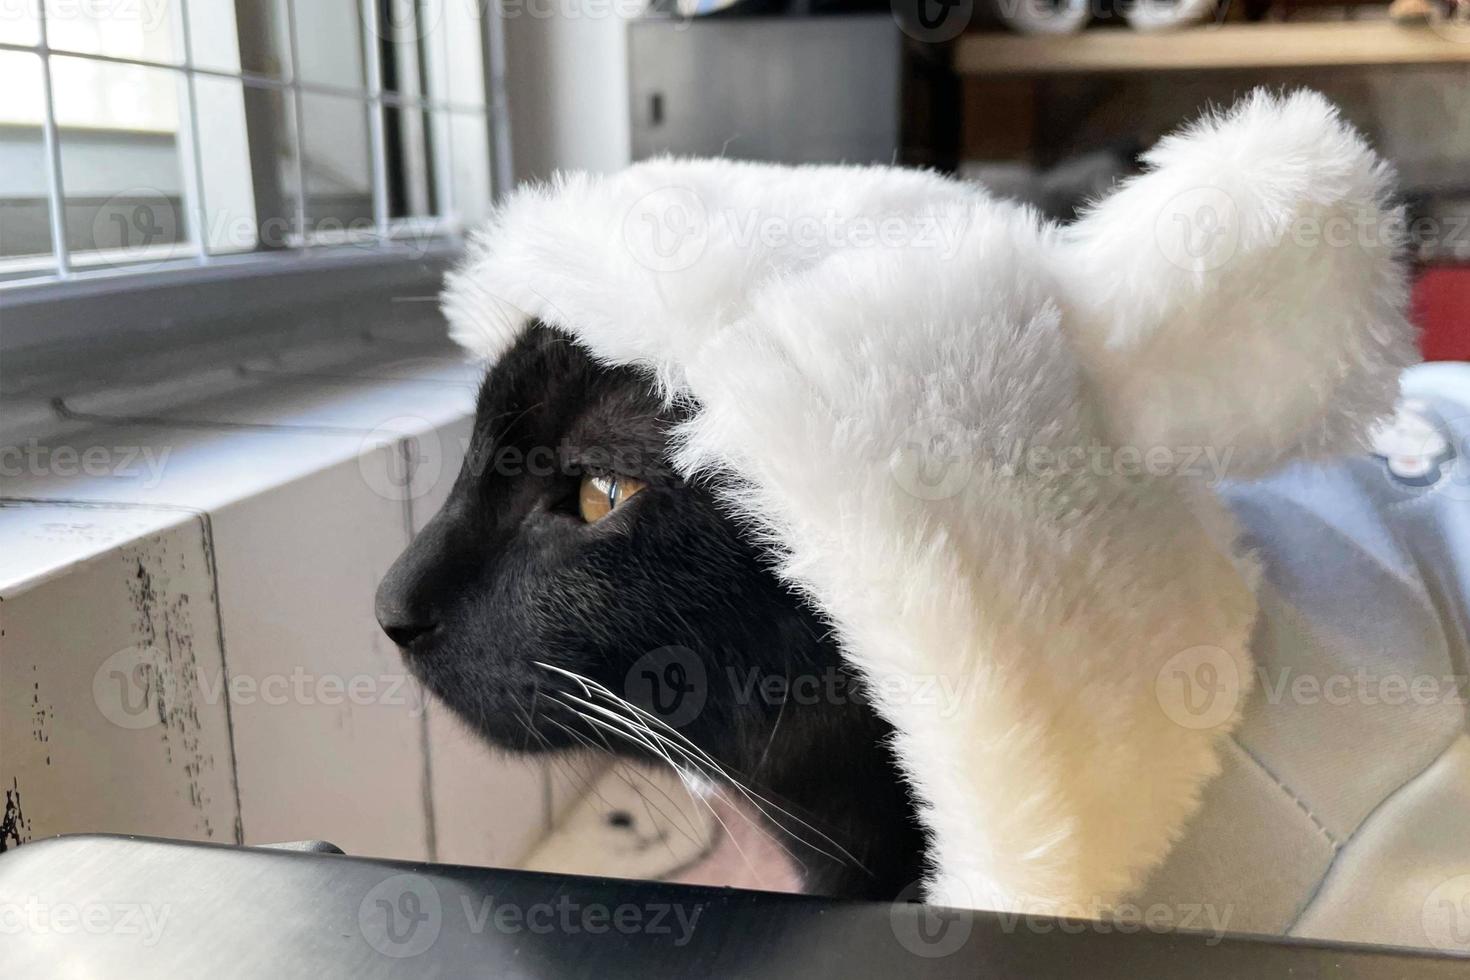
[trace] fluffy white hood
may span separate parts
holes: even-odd
[[[1259,94],[1160,143],[1146,158],[1150,168],[1066,229],[937,174],[883,168],[783,167],[719,161],[656,160],[607,178],[574,175],[511,194],[450,281],[444,302],[456,340],[489,359],[499,355],[532,317],[564,330],[606,363],[650,366],[670,396],[690,396],[700,408],[680,433],[679,468],[722,474],[734,505],[770,538],[786,577],[824,611],[888,721],[931,837],[930,897],[956,905],[1036,911],[1092,908],[1125,895],[1167,852],[1217,767],[1216,746],[1237,718],[1208,711],[1208,691],[1249,686],[1254,571],[1208,487],[1213,477],[1259,474],[1292,457],[1355,448],[1367,423],[1391,409],[1398,371],[1414,358],[1396,252],[1401,216],[1387,201],[1392,175],[1322,98],[1308,92],[1281,99]]]

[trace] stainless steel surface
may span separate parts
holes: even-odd
[[[637,21],[630,25],[629,51],[633,156],[636,160],[664,153],[795,163],[820,162],[893,163],[899,147],[901,35],[893,19],[886,16]]]
[[[904,902],[843,902],[815,897],[406,862],[118,837],[81,836],[30,843],[0,858],[0,975],[9,980],[64,977],[155,978],[354,978],[487,976],[499,978],[828,977],[850,980],[971,980],[976,977],[1190,978],[1201,980],[1274,977],[1370,980],[1470,977],[1470,959],[1414,951],[1202,933],[1119,930],[1105,924],[932,908]]]

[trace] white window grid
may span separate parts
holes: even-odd
[[[294,148],[294,231],[290,250],[319,249],[351,241],[353,247],[371,246],[382,252],[408,252],[410,258],[423,248],[403,248],[404,239],[435,247],[458,238],[464,228],[454,211],[454,181],[448,172],[453,163],[445,151],[433,154],[440,212],[432,216],[390,217],[385,113],[391,109],[483,115],[490,143],[468,151],[489,153],[490,187],[483,188],[486,196],[510,182],[509,144],[503,66],[503,37],[496,17],[487,17],[481,52],[485,81],[484,100],[473,103],[406,95],[385,89],[378,39],[384,29],[377,0],[358,0],[361,36],[342,43],[362,43],[366,84],[362,88],[302,78],[297,7],[315,0],[282,0],[286,14],[289,64],[281,66],[279,77],[250,70],[223,70],[195,63],[189,0],[172,0],[182,57],[173,62],[51,47],[46,0],[32,0],[38,38],[34,45],[0,40],[0,50],[39,56],[42,86],[42,146],[45,164],[52,267],[44,274],[0,281],[0,291],[79,278],[100,278],[149,271],[238,264],[268,255],[264,252],[210,252],[196,81],[201,76],[240,83],[244,88],[283,91],[291,101]],[[186,259],[77,268],[68,243],[61,129],[57,120],[52,57],[178,73],[184,81],[177,149],[183,174],[183,214],[191,255]],[[314,234],[309,227],[304,99],[313,94],[350,99],[368,109],[373,235],[367,239],[346,234]]]

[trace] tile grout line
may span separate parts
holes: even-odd
[[[204,545],[213,588],[217,638],[220,654],[224,697],[227,743],[230,754],[231,781],[236,811],[234,826],[235,844],[244,845],[243,814],[239,773],[239,758],[236,750],[235,731],[232,708],[232,699],[229,695],[231,679],[224,629],[221,592],[211,518],[207,511],[198,511],[197,516],[200,521],[204,537]]]
[[[422,810],[425,822],[425,844],[428,860],[436,862],[438,849],[436,815],[433,797],[433,765],[428,714],[429,708],[428,691],[420,686],[419,734],[421,742],[422,760],[420,793]],[[403,516],[405,536],[405,549],[412,541],[415,534],[415,519],[412,488],[413,482],[413,455],[409,445],[414,436],[408,436],[399,440],[395,448],[404,472]]]

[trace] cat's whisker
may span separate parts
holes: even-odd
[[[678,804],[649,776],[635,767],[615,764],[612,770],[630,789],[638,795],[646,810],[651,806],[671,825],[693,843],[702,843],[695,835],[697,829],[686,813],[680,810]],[[653,801],[627,777],[627,773],[632,773],[673,807],[678,815],[690,824],[688,832],[679,828],[664,810]],[[702,802],[686,789],[686,794],[692,803],[698,804]],[[713,842],[705,841],[706,847],[713,847]],[[653,819],[651,811],[648,816]]]
[[[588,697],[600,694],[618,706],[627,709],[646,729],[648,720],[657,724],[695,756],[700,758],[722,778],[737,782],[724,766],[677,730],[656,716],[623,698],[597,681],[556,666],[536,661],[537,666],[556,672],[576,682]]]
[[[552,665],[536,662],[539,666],[563,675],[574,681],[588,694],[600,693],[616,706],[636,714],[632,719],[625,718],[597,705],[566,695],[609,718],[635,728],[640,736],[651,738],[694,764],[696,770],[708,765],[717,777],[716,784],[724,782],[735,787],[767,821],[799,843],[816,851],[831,860],[837,861],[841,859],[799,835],[765,809],[763,802],[782,814],[801,824],[834,847],[854,865],[863,869],[862,864],[840,844],[785,809],[746,788],[720,764],[679,732],[661,720],[617,695],[596,681]],[[801,866],[806,865],[760,825],[748,817],[740,808],[732,806],[733,810]],[[683,746],[652,730],[644,719],[651,720],[674,735]],[[687,749],[693,749],[698,755],[694,755]],[[667,759],[666,753],[658,753]]]
[[[778,709],[777,716],[760,758],[755,767],[755,772],[759,773],[763,769],[768,758],[772,747],[775,743],[782,722],[784,718],[785,710],[790,700],[789,698],[783,698]],[[791,679],[787,675],[788,691]]]
[[[635,714],[641,730],[660,739],[662,743],[671,747],[683,744],[679,751],[682,756],[700,759],[722,781],[736,789],[764,816],[795,839],[834,860],[840,860],[797,835],[767,811],[768,807],[798,823],[837,849],[848,862],[864,871],[869,870],[857,858],[831,837],[790,811],[746,786],[706,752],[661,719],[621,697],[595,680],[536,660],[536,665],[570,678],[586,691],[600,694],[618,706]],[[669,733],[675,741],[664,735],[654,733],[647,725],[650,721]],[[610,711],[587,702],[581,702],[619,720],[625,720]]]
[[[761,805],[764,798],[752,793],[742,786],[716,763],[714,766],[718,780],[734,787],[773,825],[796,841],[835,862],[846,860],[867,871],[857,859],[829,837],[777,804],[765,801],[769,806],[800,824],[836,848],[842,856],[830,852],[799,835],[769,812]],[[628,719],[605,708],[566,694],[568,698],[612,720],[628,726],[639,736],[638,741],[676,768],[681,768],[666,753],[671,750],[699,769],[700,761],[681,746],[649,728],[637,719]],[[585,720],[592,722],[598,721],[582,712]]]
[[[588,723],[596,725],[646,748],[663,758],[669,765],[677,770],[681,769],[668,755],[655,745],[632,733],[614,727],[596,718],[589,716],[564,702],[557,701]],[[702,802],[721,826],[726,835],[758,882],[763,882],[759,870],[740,846],[738,840],[730,830],[728,826],[709,802],[701,799]],[[626,723],[626,719],[616,718]]]
[[[700,760],[720,778],[739,789],[752,803],[757,805],[757,799],[783,814],[792,818],[822,836],[835,846],[841,847],[818,830],[774,802],[749,789],[719,762],[677,730],[653,714],[621,697],[597,681],[556,666],[536,661],[537,666],[560,674],[576,682],[589,697],[599,693],[615,705],[632,713],[644,731],[649,731],[647,722],[652,722],[669,734],[662,739],[669,741],[668,736],[683,746],[682,754]]]
[[[527,722],[530,733],[542,747],[551,753],[548,760],[553,772],[559,771],[585,794],[594,794],[611,808],[611,803],[605,799],[598,790],[589,772],[579,771],[573,759],[555,752],[548,740],[538,731],[529,726],[534,723],[534,706],[533,704],[531,720]],[[596,747],[583,737],[583,743],[596,751]],[[561,726],[555,719],[545,719],[570,732],[565,726]],[[610,750],[610,743],[603,742]]]
[[[581,686],[589,698],[597,693],[630,712],[646,727],[650,721],[658,726],[722,777],[733,782],[739,782],[723,765],[676,729],[646,710],[628,701],[597,681],[552,665],[537,661],[537,665],[561,674],[573,680]]]
[[[668,749],[678,749],[660,738],[645,726],[640,726],[632,721],[606,709],[577,698],[573,695],[566,696],[581,705],[629,727],[631,731],[612,726],[577,709],[572,708],[584,720],[621,735],[654,752],[674,769],[683,769],[668,753]]]
[[[546,715],[545,720],[556,726],[583,745],[596,751],[597,747],[587,735],[559,722],[554,718]],[[637,773],[652,788],[659,793],[676,812],[681,812],[677,803],[655,783],[642,773]],[[622,767],[614,765],[614,769],[622,780],[639,795],[646,807],[651,803],[644,794],[630,783],[622,773]],[[555,704],[572,711],[580,717],[580,713],[538,690],[536,694]],[[681,778],[680,783],[684,788],[691,801],[695,803],[695,797]],[[594,732],[607,750],[611,751],[611,744],[598,733]],[[660,807],[659,814],[672,824],[672,818]],[[691,824],[689,833],[684,834],[693,842],[697,842],[692,833],[695,829]]]
[[[672,764],[675,765],[675,770],[679,775],[679,783],[691,800],[699,802],[709,808],[709,802],[693,789],[689,788],[689,780],[684,765]],[[779,840],[771,836],[769,832],[753,820],[746,814],[738,808],[732,806],[732,810],[737,814],[751,826],[764,836],[769,837],[770,841],[780,848],[794,860],[798,860],[791,854]],[[567,710],[572,711],[585,721],[591,721],[593,718],[589,718],[583,713],[565,702],[557,702],[557,704],[562,704],[562,707],[567,708]],[[637,730],[639,736],[643,736],[648,739],[648,735],[655,739],[659,738],[656,732],[651,732],[645,727],[639,726]],[[645,780],[651,786],[657,789],[657,785],[655,783],[642,773],[638,773],[638,776]],[[703,780],[706,782],[717,792],[719,792],[719,784],[713,780]],[[612,717],[614,721],[622,721],[626,724],[626,718],[615,717],[610,714],[606,717]],[[667,800],[667,793],[661,793],[661,789],[660,792]],[[594,708],[598,705],[588,705],[588,707]],[[696,773],[700,776],[704,776],[704,773]],[[639,746],[643,743],[639,738]],[[670,746],[670,748],[678,748],[678,746]],[[672,804],[672,799],[669,800],[670,804]],[[606,710],[604,710],[604,714],[606,714]],[[799,860],[797,864],[801,864]]]
[[[579,772],[572,760],[556,753],[546,738],[535,728],[536,706],[535,696],[544,696],[537,688],[534,692],[529,712],[516,707],[517,714],[528,733],[538,744],[551,753],[549,760],[552,769],[563,773],[584,795],[593,794],[611,809],[613,805],[598,790],[589,772]],[[548,717],[546,720],[561,728],[595,751],[597,747],[584,736]],[[612,745],[603,739],[604,746],[610,751]]]
[[[752,863],[729,826],[710,802],[701,794],[689,789],[684,774],[687,770],[670,761],[680,775],[691,798],[706,808],[735,848],[758,883],[764,884],[764,879],[759,869]],[[731,805],[718,788],[718,782],[710,782],[711,786],[725,804],[754,830],[773,844],[799,867],[805,869],[807,864],[793,853],[763,825],[751,817],[741,808]],[[817,851],[832,860],[838,859],[804,840],[777,824],[776,828],[782,830],[804,845]],[[590,717],[568,705],[568,709],[572,710],[586,721],[604,727],[604,723]],[[644,741],[628,733],[620,733],[636,744],[647,745]],[[661,755],[656,748],[649,746],[649,750]]]
[[[589,773],[579,772],[569,759],[553,754],[550,760],[553,769],[559,768],[585,794],[593,794],[611,810],[614,806],[597,788],[594,781]],[[553,748],[534,726],[535,714],[534,697],[529,714],[517,707],[516,711],[528,734],[549,751]],[[619,773],[620,778],[638,795],[646,810],[651,806],[657,808],[668,824],[680,830],[692,843],[699,844],[699,840],[691,833],[680,829],[664,810],[651,802],[646,795],[636,788]],[[547,716],[545,720],[557,726],[582,744],[596,751],[597,747],[583,734]],[[710,810],[729,837],[729,831],[713,812],[707,801],[698,798],[686,788],[692,802],[700,803]],[[551,698],[537,689],[533,695],[545,698],[572,711],[580,717],[580,713],[566,705]],[[672,799],[659,790],[671,806],[678,810]],[[599,735],[605,748],[610,751],[612,745]],[[655,789],[660,789],[644,775],[645,780]],[[651,812],[649,812],[650,821],[656,823]]]
[[[697,770],[703,765],[699,758],[692,755],[682,746],[650,728],[641,719],[626,716],[568,693],[564,695],[584,708],[591,710],[606,718],[628,727],[645,744],[656,751],[672,766],[683,771],[691,762]],[[728,779],[729,775],[716,765],[714,774],[721,779]],[[679,764],[667,754],[671,751],[678,755],[685,763]],[[584,719],[593,720],[582,711]]]
[[[702,843],[695,835],[692,824],[687,829],[680,825],[681,820],[677,820],[624,776],[624,767],[615,764],[612,770],[639,798],[652,824],[660,824],[652,812],[656,809],[664,824],[677,831],[692,843],[698,845]],[[594,743],[583,734],[547,716],[546,721],[556,726],[583,745],[595,749]],[[677,803],[655,783],[645,775],[630,769],[641,778],[667,802],[682,819],[683,815]],[[584,785],[612,808],[613,804],[595,790],[590,775],[584,775]],[[670,855],[675,856],[670,845]],[[688,822],[686,817],[682,822]]]
[[[732,806],[732,810],[737,814],[758,833],[765,837],[774,845],[791,859],[797,866],[805,868],[805,862],[792,852],[777,838],[771,835],[765,826],[753,819],[740,808]],[[674,770],[680,777],[680,783],[690,800],[713,811],[712,807],[704,797],[690,786],[689,770],[682,766],[675,765]],[[547,697],[553,703],[565,708],[584,721],[590,722],[594,720],[586,717],[584,713],[572,706]],[[635,769],[631,770],[656,790],[672,805],[678,806],[647,776]],[[712,812],[726,834],[735,843],[733,836],[723,821],[718,819],[718,815]],[[576,735],[586,744],[592,744],[583,737],[549,718],[547,720],[551,721],[570,733]],[[705,779],[700,780],[706,782],[715,792],[719,794],[718,782]],[[643,741],[639,740],[635,744],[643,745]],[[697,773],[702,777],[706,774]],[[721,794],[721,800],[726,799]],[[646,728],[639,731],[646,732]],[[792,833],[787,829],[788,834]]]

